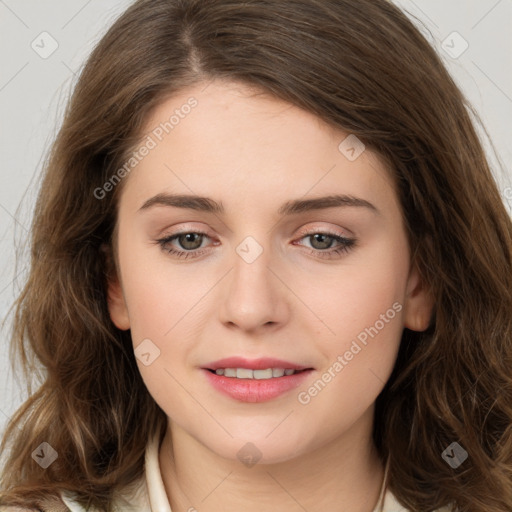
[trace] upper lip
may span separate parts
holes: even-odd
[[[209,363],[204,366],[205,369],[216,370],[220,368],[242,368],[259,370],[260,369],[277,368],[301,370],[308,369],[313,369],[310,367],[296,364],[291,362],[273,358],[267,358],[267,357],[250,360],[242,357],[237,357],[235,356],[222,359]]]

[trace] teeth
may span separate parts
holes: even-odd
[[[251,379],[264,380],[277,377],[289,376],[297,372],[293,369],[274,368],[270,368],[263,370],[255,370],[243,368],[226,368],[224,369],[220,368],[214,371],[218,375],[222,375],[226,377],[230,377],[242,379]]]
[[[268,379],[273,377],[273,372],[271,368],[264,370],[254,370],[253,373],[253,378],[256,379]]]
[[[250,369],[241,368],[237,368],[236,371],[236,377],[240,379],[240,378],[251,379],[253,378],[253,371]]]

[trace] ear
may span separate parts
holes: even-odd
[[[107,285],[107,304],[111,320],[118,329],[122,330],[126,330],[130,329],[130,322],[127,307],[122,288],[112,253],[112,248],[102,244],[101,251],[103,253],[106,271]]]
[[[412,266],[407,283],[404,308],[404,326],[414,331],[423,331],[427,329],[430,323],[433,309],[433,299],[430,293],[422,279],[416,266]]]

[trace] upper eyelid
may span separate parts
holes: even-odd
[[[328,233],[337,236],[348,238],[355,235],[352,231],[345,227],[332,228],[321,226],[314,226],[309,228],[299,228],[299,232],[308,234],[315,233]],[[191,221],[190,223],[184,222],[184,228],[180,229],[174,233],[170,233],[162,236],[162,238],[169,237],[176,235],[184,234],[189,233],[201,233],[211,237],[208,233],[211,229],[195,228],[190,225],[197,221]],[[346,232],[344,233],[338,233],[337,229]],[[166,229],[161,230],[166,233],[167,229]],[[318,223],[327,221],[317,221]]]
[[[350,236],[346,236],[342,233],[337,233],[334,229],[318,227],[306,229],[301,229],[299,234],[305,236],[318,233],[325,234],[329,234],[333,236],[338,236],[346,238]],[[194,233],[204,235],[213,238],[213,237],[209,235],[207,230],[204,230],[200,228],[197,229],[191,228],[176,231],[175,233],[170,233],[162,236],[161,238],[168,238],[185,234]],[[345,231],[348,231],[345,227]]]

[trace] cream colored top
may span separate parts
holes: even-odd
[[[115,497],[114,504],[114,509],[119,512],[172,512],[169,503],[161,475],[159,464],[159,445],[158,436],[154,436],[147,444],[145,456],[145,468],[144,477],[130,486],[130,489]],[[398,503],[392,493],[388,490],[384,494],[385,484],[389,467],[386,466],[378,502],[373,512],[411,512]],[[68,494],[61,494],[62,499],[71,512],[87,512],[85,508],[74,501],[73,496]],[[19,509],[7,507],[0,507],[0,512],[4,510],[12,512]],[[449,512],[449,507],[444,507],[436,512]],[[194,511],[193,506],[189,510]]]

